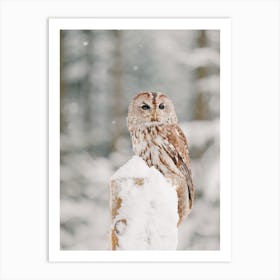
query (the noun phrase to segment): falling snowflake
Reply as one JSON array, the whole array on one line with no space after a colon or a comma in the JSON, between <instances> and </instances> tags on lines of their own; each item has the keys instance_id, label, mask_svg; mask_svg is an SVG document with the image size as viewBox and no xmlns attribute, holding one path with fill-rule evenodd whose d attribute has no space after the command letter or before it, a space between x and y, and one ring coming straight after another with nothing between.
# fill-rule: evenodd
<instances>
[{"instance_id":1,"label":"falling snowflake","mask_svg":"<svg viewBox=\"0 0 280 280\"><path fill-rule=\"evenodd\" d=\"M136 65L134 65L133 68L134 71L137 71L138 70L138 66Z\"/></svg>"},{"instance_id":2,"label":"falling snowflake","mask_svg":"<svg viewBox=\"0 0 280 280\"><path fill-rule=\"evenodd\" d=\"M85 46L89 45L88 44L88 41L84 41L83 44Z\"/></svg>"}]
</instances>

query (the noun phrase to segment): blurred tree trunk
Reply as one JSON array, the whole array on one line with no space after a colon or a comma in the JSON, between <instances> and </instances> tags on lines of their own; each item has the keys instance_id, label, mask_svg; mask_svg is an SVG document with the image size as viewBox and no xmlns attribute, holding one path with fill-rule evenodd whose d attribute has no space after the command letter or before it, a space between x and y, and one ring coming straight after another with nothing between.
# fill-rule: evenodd
<instances>
[{"instance_id":1,"label":"blurred tree trunk","mask_svg":"<svg viewBox=\"0 0 280 280\"><path fill-rule=\"evenodd\" d=\"M113 63L113 111L112 109L113 117L113 124L114 124L113 128L112 147L112 151L117 150L117 142L122 134L122 122L121 118L123 113L123 87L122 83L123 77L122 52L122 36L121 31L113 30L113 34L115 46L113 57L114 62Z\"/></svg>"},{"instance_id":2,"label":"blurred tree trunk","mask_svg":"<svg viewBox=\"0 0 280 280\"><path fill-rule=\"evenodd\" d=\"M208 100L207 95L206 93L199 90L196 95L196 98L194 104L195 108L194 113L194 119L199 120L205 120L210 118L209 114L208 105ZM198 33L196 41L196 47L199 48L203 48L208 47L208 41L207 34L205 30L199 30ZM195 78L197 82L207 77L209 72L208 69L207 65L201 65L195 69Z\"/></svg>"},{"instance_id":3,"label":"blurred tree trunk","mask_svg":"<svg viewBox=\"0 0 280 280\"><path fill-rule=\"evenodd\" d=\"M63 67L63 62L64 64L63 57L63 48L64 50L63 41L63 30L60 30L60 133L63 133L64 131L64 125L63 108L63 104L64 104L63 100L65 87L63 77L62 71Z\"/></svg>"},{"instance_id":4,"label":"blurred tree trunk","mask_svg":"<svg viewBox=\"0 0 280 280\"><path fill-rule=\"evenodd\" d=\"M83 83L82 84L82 94L81 99L82 97L83 117L83 123L84 135L85 139L89 139L89 134L90 136L92 126L91 122L92 122L91 116L92 112L91 96L92 92L91 87L91 69L93 69L93 54L92 49L93 37L93 33L89 30L85 30L82 32L86 35L86 39L83 43L86 49L84 59L85 59L86 67L86 72Z\"/></svg>"},{"instance_id":5,"label":"blurred tree trunk","mask_svg":"<svg viewBox=\"0 0 280 280\"><path fill-rule=\"evenodd\" d=\"M194 79L197 87L195 95L194 105L193 118L199 120L211 120L219 117L220 111L220 81L219 40L219 31L200 30L196 32L197 34L195 41L195 51L194 53L197 57L201 64L197 65L194 69ZM213 34L216 39L213 40Z\"/></svg>"}]
</instances>

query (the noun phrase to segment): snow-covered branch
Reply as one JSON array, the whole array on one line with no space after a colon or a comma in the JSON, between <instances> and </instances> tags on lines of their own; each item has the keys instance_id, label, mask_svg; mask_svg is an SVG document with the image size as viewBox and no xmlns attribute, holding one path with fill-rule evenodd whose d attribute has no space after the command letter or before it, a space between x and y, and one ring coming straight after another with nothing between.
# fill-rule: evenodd
<instances>
[{"instance_id":1,"label":"snow-covered branch","mask_svg":"<svg viewBox=\"0 0 280 280\"><path fill-rule=\"evenodd\" d=\"M178 230L177 229L178 216L177 209L177 194L174 186L169 183L160 172L153 167L149 168L140 157L134 156L130 160L117 171L112 177L110 183L110 196L112 222L111 227L110 241L112 250L176 250L178 240L177 239Z\"/></svg>"}]
</instances>

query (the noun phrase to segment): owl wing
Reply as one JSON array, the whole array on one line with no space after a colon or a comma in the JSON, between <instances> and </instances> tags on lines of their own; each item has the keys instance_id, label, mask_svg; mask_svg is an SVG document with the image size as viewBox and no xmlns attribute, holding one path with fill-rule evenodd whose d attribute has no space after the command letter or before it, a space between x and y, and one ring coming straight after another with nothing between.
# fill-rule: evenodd
<instances>
[{"instance_id":1,"label":"owl wing","mask_svg":"<svg viewBox=\"0 0 280 280\"><path fill-rule=\"evenodd\" d=\"M169 144L165 146L165 149L174 163L180 171L185 177L187 182L189 202L190 209L191 210L194 198L194 188L191 169L190 160L187 141L186 137L181 129L178 125L172 125L168 130L167 136Z\"/></svg>"}]
</instances>

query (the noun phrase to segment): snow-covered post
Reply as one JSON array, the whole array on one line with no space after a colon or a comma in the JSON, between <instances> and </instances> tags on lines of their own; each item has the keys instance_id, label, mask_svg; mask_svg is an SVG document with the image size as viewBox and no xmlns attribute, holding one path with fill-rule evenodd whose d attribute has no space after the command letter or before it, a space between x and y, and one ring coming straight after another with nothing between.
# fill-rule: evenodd
<instances>
[{"instance_id":1,"label":"snow-covered post","mask_svg":"<svg viewBox=\"0 0 280 280\"><path fill-rule=\"evenodd\" d=\"M177 236L178 232L177 227L178 220L177 205L178 203L176 190L156 168L152 167L150 169L140 157L134 156L129 161L118 170L112 177L110 182L111 224L110 242L112 250L176 250L177 244Z\"/></svg>"}]
</instances>

